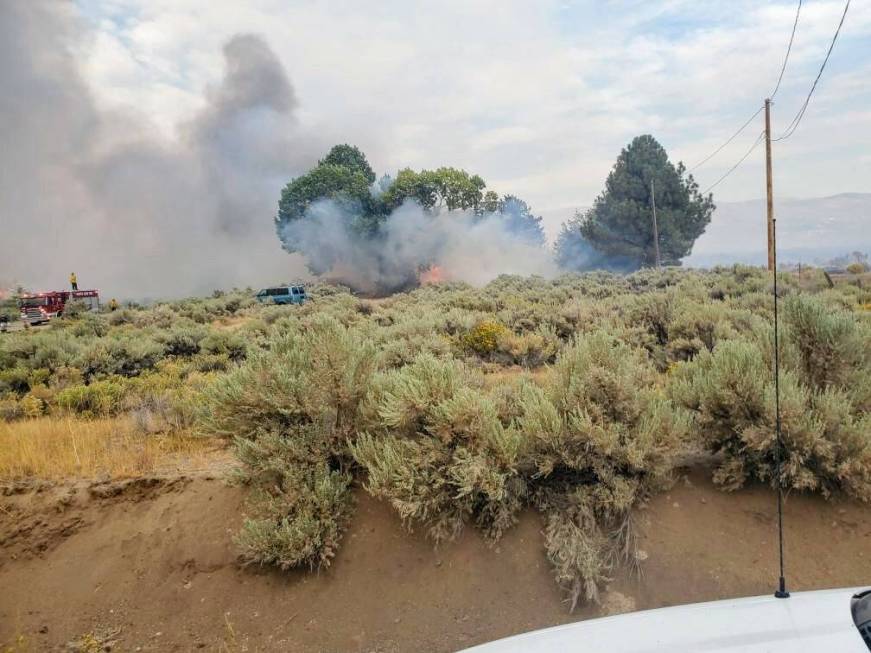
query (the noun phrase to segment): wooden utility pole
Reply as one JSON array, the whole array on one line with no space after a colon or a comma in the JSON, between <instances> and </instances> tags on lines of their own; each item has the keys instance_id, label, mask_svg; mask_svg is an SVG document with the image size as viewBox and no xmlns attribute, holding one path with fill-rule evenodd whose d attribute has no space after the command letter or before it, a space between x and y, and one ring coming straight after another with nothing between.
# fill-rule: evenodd
<instances>
[{"instance_id":1,"label":"wooden utility pole","mask_svg":"<svg viewBox=\"0 0 871 653\"><path fill-rule=\"evenodd\" d=\"M653 229L653 233L655 256L655 261L657 270L661 270L661 262L657 222L655 196L655 189L654 180L651 178L651 199L652 209Z\"/></svg>"},{"instance_id":2,"label":"wooden utility pole","mask_svg":"<svg viewBox=\"0 0 871 653\"><path fill-rule=\"evenodd\" d=\"M770 99L765 99L765 133L766 155L766 180L767 202L767 240L768 246L767 255L768 267L769 271L774 271L775 266L774 249L775 245L774 240L773 192L772 169L771 142L770 115Z\"/></svg>"}]
</instances>

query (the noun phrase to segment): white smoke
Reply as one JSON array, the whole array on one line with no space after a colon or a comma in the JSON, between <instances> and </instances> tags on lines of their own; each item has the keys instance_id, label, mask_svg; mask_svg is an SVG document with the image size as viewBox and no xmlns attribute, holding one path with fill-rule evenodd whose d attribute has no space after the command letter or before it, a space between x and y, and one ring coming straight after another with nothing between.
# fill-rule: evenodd
<instances>
[{"instance_id":1,"label":"white smoke","mask_svg":"<svg viewBox=\"0 0 871 653\"><path fill-rule=\"evenodd\" d=\"M324 146L299 132L293 117L298 102L284 69L265 41L254 35L236 35L224 47L225 73L219 84L206 90L204 109L178 127L179 139L167 141L151 121L133 109L109 112L99 109L73 55L92 36L72 3L30 0L23 2L0 2L0 172L0 282L15 280L34 290L64 287L70 272L77 272L80 287L98 287L105 297L138 298L182 296L235 286L266 285L307 275L304 258L283 252L272 222L282 184L311 167ZM354 233L352 208L326 200L312 206L306 218L288 226L281 235L306 257L310 269L362 290L381 292L416 285L420 270L437 264L446 278L482 284L503 273L550 275L557 271L548 251L523 239L500 214L480 216L467 212L429 212L410 202L393 211L371 239ZM382 179L373 196L390 180Z\"/></svg>"},{"instance_id":2,"label":"white smoke","mask_svg":"<svg viewBox=\"0 0 871 653\"><path fill-rule=\"evenodd\" d=\"M206 107L179 129L179 141L163 140L149 120L134 111L108 113L98 109L73 56L90 34L75 13L75 4L42 0L0 3L0 170L0 279L16 280L32 288L62 288L71 270L78 273L80 287L98 287L104 295L125 298L177 296L237 285L271 283L305 274L302 259L282 252L271 223L279 190L286 180L309 166L320 147L295 133L293 89L280 62L260 37L238 34L224 46L225 72L222 82L206 92Z\"/></svg>"},{"instance_id":3,"label":"white smoke","mask_svg":"<svg viewBox=\"0 0 871 653\"><path fill-rule=\"evenodd\" d=\"M434 266L439 266L444 279L463 281L481 286L501 274L554 276L557 272L557 267L549 251L510 229L503 215L498 213L479 215L469 211L427 211L409 199L387 217L373 238L363 238L354 231L355 207L331 200L322 200L313 204L302 219L289 222L282 229L281 238L288 247L304 253L314 271L363 291L377 293L392 291L417 284L419 272Z\"/></svg>"}]
</instances>

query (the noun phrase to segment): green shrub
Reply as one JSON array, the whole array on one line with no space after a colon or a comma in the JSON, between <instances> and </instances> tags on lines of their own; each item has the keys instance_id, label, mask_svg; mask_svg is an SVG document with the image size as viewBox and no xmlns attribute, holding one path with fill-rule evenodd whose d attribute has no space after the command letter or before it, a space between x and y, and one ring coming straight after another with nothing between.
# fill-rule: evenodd
<instances>
[{"instance_id":1,"label":"green shrub","mask_svg":"<svg viewBox=\"0 0 871 653\"><path fill-rule=\"evenodd\" d=\"M109 325L107 321L103 316L95 314L91 312L85 312L75 323L70 326L69 333L79 338L94 337L103 337L109 332Z\"/></svg>"},{"instance_id":2,"label":"green shrub","mask_svg":"<svg viewBox=\"0 0 871 653\"><path fill-rule=\"evenodd\" d=\"M135 316L134 312L131 310L126 308L109 314L108 319L109 324L113 326L119 326L125 324L130 324L134 322Z\"/></svg>"},{"instance_id":3,"label":"green shrub","mask_svg":"<svg viewBox=\"0 0 871 653\"><path fill-rule=\"evenodd\" d=\"M420 335L413 335L403 338L393 338L387 339L379 345L378 354L379 365L388 368L396 368L411 362L420 354L430 354L437 357L451 357L454 347L451 340L446 336L436 333L429 333Z\"/></svg>"},{"instance_id":4,"label":"green shrub","mask_svg":"<svg viewBox=\"0 0 871 653\"><path fill-rule=\"evenodd\" d=\"M673 318L675 301L672 294L660 292L633 296L627 298L625 308L623 309L625 322L630 327L640 327L651 336L652 345L665 346L669 340L669 327Z\"/></svg>"},{"instance_id":5,"label":"green shrub","mask_svg":"<svg viewBox=\"0 0 871 653\"><path fill-rule=\"evenodd\" d=\"M61 390L67 387L75 385L82 385L84 380L82 372L78 368L72 367L60 367L55 370L48 381L50 387L56 390Z\"/></svg>"},{"instance_id":6,"label":"green shrub","mask_svg":"<svg viewBox=\"0 0 871 653\"><path fill-rule=\"evenodd\" d=\"M200 341L200 345L205 352L211 354L224 355L230 360L234 362L238 362L245 359L247 352L247 347L244 339L237 334L224 332L211 332Z\"/></svg>"},{"instance_id":7,"label":"green shrub","mask_svg":"<svg viewBox=\"0 0 871 653\"><path fill-rule=\"evenodd\" d=\"M668 328L669 341L666 347L667 357L669 362L690 360L702 350L711 351L718 342L738 337L741 333L748 333L758 326L759 319L748 311L728 307L721 303L716 304L682 300L677 302L673 316Z\"/></svg>"},{"instance_id":8,"label":"green shrub","mask_svg":"<svg viewBox=\"0 0 871 653\"><path fill-rule=\"evenodd\" d=\"M87 379L100 378L116 375L131 377L153 368L163 355L163 347L147 337L123 336L116 336L96 340L84 350L76 365L81 370Z\"/></svg>"},{"instance_id":9,"label":"green shrub","mask_svg":"<svg viewBox=\"0 0 871 653\"><path fill-rule=\"evenodd\" d=\"M351 474L331 465L331 439L317 425L310 424L291 429L283 434L267 433L256 439L237 439L236 452L243 466L240 477L255 489L248 503L254 517L245 520L237 539L243 559L248 563L275 565L283 569L302 566L313 568L328 567L336 552L352 508Z\"/></svg>"},{"instance_id":10,"label":"green shrub","mask_svg":"<svg viewBox=\"0 0 871 653\"><path fill-rule=\"evenodd\" d=\"M596 601L600 585L617 558L617 551L633 553L627 544L630 510L649 495L669 485L676 456L681 452L689 427L685 416L671 407L656 386L656 374L646 357L604 332L596 332L561 351L546 389L527 385L519 427L530 443L530 458L535 467L531 501L546 517L545 546L559 583L567 591L573 606L581 595Z\"/></svg>"},{"instance_id":11,"label":"green shrub","mask_svg":"<svg viewBox=\"0 0 871 653\"><path fill-rule=\"evenodd\" d=\"M800 356L800 366L798 372L803 383L815 390L823 390L830 387L841 388L859 393L858 401L863 410L871 411L871 394L867 384L871 376L871 330L863 327L851 312L828 310L822 303L812 297L796 296L788 298L784 305L784 315L786 327L786 337L797 350Z\"/></svg>"},{"instance_id":12,"label":"green shrub","mask_svg":"<svg viewBox=\"0 0 871 653\"><path fill-rule=\"evenodd\" d=\"M601 331L561 352L545 390L523 380L516 387L487 392L463 365L423 355L407 366L377 376L363 413L368 430L350 445L355 459L367 472L367 491L388 501L408 524L421 523L436 542L451 540L471 521L494 540L515 522L518 511L527 503L540 509L547 520L545 545L558 580L575 604L580 595L595 600L606 573L616 560L616 550L627 550L629 510L651 492L668 484L674 460L686 436L687 418L673 410L655 387L656 374L644 356Z\"/></svg>"},{"instance_id":13,"label":"green shrub","mask_svg":"<svg viewBox=\"0 0 871 653\"><path fill-rule=\"evenodd\" d=\"M616 564L635 564L633 515L650 494L668 485L676 456L688 445L719 454L715 480L730 487L757 480L773 481L772 297L770 275L763 269L738 266L711 271L643 270L625 277L601 272L548 279L502 275L481 289L458 283L430 286L365 303L342 288L318 283L308 289L314 301L295 307L258 305L247 291L235 291L53 322L49 327L0 335L0 418L12 419L64 410L83 416L128 413L141 434L160 433L191 427L232 440L243 465L242 478L252 487L249 516L237 539L246 562L284 567L324 567L334 555L350 512L354 475L374 495L388 501L410 527L422 528L436 542L448 541L469 525L496 541L527 507L541 513L545 551L557 580L571 600L594 600ZM781 348L785 453L782 478L786 487L869 498L871 379L869 344L871 292L856 285L823 286L781 274L783 303ZM696 440L687 444L691 414ZM531 374L502 365L538 368ZM214 324L231 315L233 324Z\"/></svg>"},{"instance_id":14,"label":"green shrub","mask_svg":"<svg viewBox=\"0 0 871 653\"><path fill-rule=\"evenodd\" d=\"M55 400L60 408L88 417L102 415L109 415L117 413L121 406L121 402L125 393L125 388L119 380L107 379L106 380L96 381L88 385L81 385L68 387L57 393Z\"/></svg>"},{"instance_id":15,"label":"green shrub","mask_svg":"<svg viewBox=\"0 0 871 653\"><path fill-rule=\"evenodd\" d=\"M73 320L79 318L88 312L89 310L87 306L83 301L77 300L74 300L67 302L63 308L63 319L68 319Z\"/></svg>"},{"instance_id":16,"label":"green shrub","mask_svg":"<svg viewBox=\"0 0 871 653\"><path fill-rule=\"evenodd\" d=\"M165 355L178 356L192 356L200 352L201 342L206 336L205 330L201 328L191 328L179 327L159 334L156 339L159 344L163 345L163 352Z\"/></svg>"},{"instance_id":17,"label":"green shrub","mask_svg":"<svg viewBox=\"0 0 871 653\"><path fill-rule=\"evenodd\" d=\"M819 390L801 383L802 371L782 370L780 380L783 445L781 478L776 477L777 448L773 375L769 355L756 343L744 339L720 343L712 353L703 352L691 363L680 366L671 376L670 392L675 401L694 412L696 433L707 449L721 457L722 461L715 471L714 480L729 489L735 489L752 480L781 484L786 488L821 491L825 496L839 490L866 501L871 500L871 440L867 436L871 419L856 404L849 391L831 386Z\"/></svg>"},{"instance_id":18,"label":"green shrub","mask_svg":"<svg viewBox=\"0 0 871 653\"><path fill-rule=\"evenodd\" d=\"M562 344L555 330L547 324L530 333L517 334L506 331L500 338L498 344L498 352L503 355L506 362L531 367L539 366L554 359Z\"/></svg>"},{"instance_id":19,"label":"green shrub","mask_svg":"<svg viewBox=\"0 0 871 653\"><path fill-rule=\"evenodd\" d=\"M353 430L360 402L366 393L375 366L375 351L373 345L331 318L322 318L313 322L305 333L286 336L277 340L269 351L256 353L241 366L216 380L206 393L207 408L203 418L203 430L224 437L255 438L260 431L283 432L288 428L302 424L324 421L331 425L337 439Z\"/></svg>"},{"instance_id":20,"label":"green shrub","mask_svg":"<svg viewBox=\"0 0 871 653\"><path fill-rule=\"evenodd\" d=\"M214 354L202 353L192 358L191 362L195 370L202 373L217 372L224 372L229 370L232 365L229 357L225 354Z\"/></svg>"},{"instance_id":21,"label":"green shrub","mask_svg":"<svg viewBox=\"0 0 871 653\"><path fill-rule=\"evenodd\" d=\"M526 487L517 470L521 446L519 433L500 419L496 402L483 391L470 386L471 378L462 365L421 354L412 364L381 376L369 398L369 415L378 415L371 425L378 429L362 435L350 446L355 459L368 473L367 489L375 496L387 499L409 525L419 521L426 526L428 534L437 542L453 540L471 518L494 540L515 522Z\"/></svg>"},{"instance_id":22,"label":"green shrub","mask_svg":"<svg viewBox=\"0 0 871 653\"><path fill-rule=\"evenodd\" d=\"M200 375L186 374L181 368L171 365L161 365L160 372L150 372L137 377L123 380L124 391L120 408L131 415L134 424L139 432L149 434L178 431L193 425L197 412L198 396L204 384L204 380Z\"/></svg>"},{"instance_id":23,"label":"green shrub","mask_svg":"<svg viewBox=\"0 0 871 653\"><path fill-rule=\"evenodd\" d=\"M372 379L366 402L362 409L363 416L361 425L363 429L381 426L412 436L434 406L454 396L468 380L468 375L462 363L452 360L440 359L428 354L420 354L409 364L397 370L391 370Z\"/></svg>"},{"instance_id":24,"label":"green shrub","mask_svg":"<svg viewBox=\"0 0 871 653\"><path fill-rule=\"evenodd\" d=\"M854 275L862 274L868 270L868 268L866 264L859 262L855 262L848 265L846 269L850 274L856 274Z\"/></svg>"},{"instance_id":25,"label":"green shrub","mask_svg":"<svg viewBox=\"0 0 871 653\"><path fill-rule=\"evenodd\" d=\"M30 371L23 367L17 366L4 370L0 370L0 394L17 393L22 395L28 392L30 388Z\"/></svg>"},{"instance_id":26,"label":"green shrub","mask_svg":"<svg viewBox=\"0 0 871 653\"><path fill-rule=\"evenodd\" d=\"M34 334L31 339L33 348L31 353L22 362L32 369L44 368L50 370L72 365L79 355L80 345L77 339L72 337L63 330L44 331Z\"/></svg>"}]
</instances>

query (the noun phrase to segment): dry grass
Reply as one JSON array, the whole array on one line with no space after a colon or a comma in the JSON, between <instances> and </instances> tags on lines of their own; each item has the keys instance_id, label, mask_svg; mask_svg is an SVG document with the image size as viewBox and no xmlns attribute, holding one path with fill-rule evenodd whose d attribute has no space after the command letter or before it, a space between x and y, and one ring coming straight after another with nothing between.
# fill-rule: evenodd
<instances>
[{"instance_id":1,"label":"dry grass","mask_svg":"<svg viewBox=\"0 0 871 653\"><path fill-rule=\"evenodd\" d=\"M211 322L211 326L220 330L225 330L234 331L245 325L246 323L250 322L252 318L250 316L242 315L221 317Z\"/></svg>"},{"instance_id":2,"label":"dry grass","mask_svg":"<svg viewBox=\"0 0 871 653\"><path fill-rule=\"evenodd\" d=\"M514 365L509 367L496 367L487 370L483 377L484 388L491 389L504 384L514 382L522 376L530 380L538 386L543 386L547 381L549 368L545 366L528 369L518 365Z\"/></svg>"},{"instance_id":3,"label":"dry grass","mask_svg":"<svg viewBox=\"0 0 871 653\"><path fill-rule=\"evenodd\" d=\"M0 424L0 479L4 480L34 477L52 479L75 477L90 478L106 474L113 478L126 477L167 470L201 468L208 462L215 442L182 434L159 436L145 436L136 432L130 419L125 417L87 420L72 418L44 417L36 419Z\"/></svg>"}]
</instances>

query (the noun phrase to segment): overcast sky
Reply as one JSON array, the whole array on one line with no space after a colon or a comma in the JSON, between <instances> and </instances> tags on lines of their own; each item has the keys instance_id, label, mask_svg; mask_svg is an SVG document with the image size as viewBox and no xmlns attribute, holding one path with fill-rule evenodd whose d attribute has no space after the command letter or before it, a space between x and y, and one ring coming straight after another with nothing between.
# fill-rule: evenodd
<instances>
[{"instance_id":1,"label":"overcast sky","mask_svg":"<svg viewBox=\"0 0 871 653\"><path fill-rule=\"evenodd\" d=\"M349 142L362 147L379 173L405 167L459 166L481 174L492 188L521 196L541 211L591 204L621 148L635 135L651 132L667 149L673 161L697 162L744 122L774 86L790 34L796 3L747 1L500 1L381 2L256 0L242 3L207 0L77 0L77 6L96 31L80 57L86 78L103 106L136 105L168 132L202 106L204 88L221 78L223 62L220 46L236 32L261 33L283 63L297 93L299 128L323 135L324 142ZM871 188L871 2L854 2L825 74L797 134L775 149L776 192L781 196L812 197ZM843 10L843 1L811 0L804 3L788 68L773 111L775 132L788 124L810 86ZM714 193L720 201L754 199L764 194L762 147ZM755 125L695 174L703 188L717 180L747 149L762 128L762 115Z\"/></svg>"}]
</instances>

